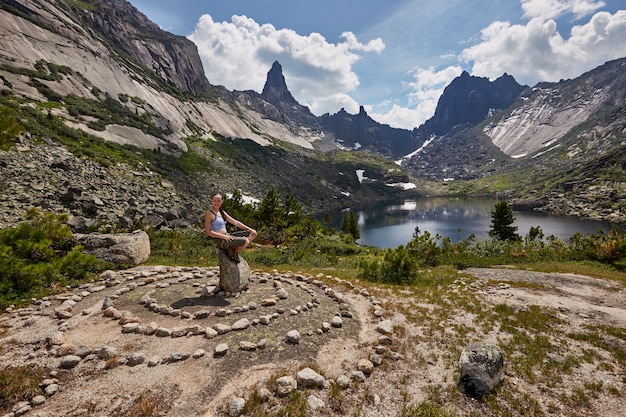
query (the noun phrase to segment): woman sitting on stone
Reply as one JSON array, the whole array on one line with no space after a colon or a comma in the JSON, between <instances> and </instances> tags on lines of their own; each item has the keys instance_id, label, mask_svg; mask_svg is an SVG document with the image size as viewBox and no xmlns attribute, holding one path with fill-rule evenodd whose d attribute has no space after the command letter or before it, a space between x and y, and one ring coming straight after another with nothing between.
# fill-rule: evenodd
<instances>
[{"instance_id":1,"label":"woman sitting on stone","mask_svg":"<svg viewBox=\"0 0 626 417\"><path fill-rule=\"evenodd\" d=\"M239 262L239 252L249 246L250 242L257 236L257 232L253 229L241 222L233 218L221 209L223 199L221 194L215 194L212 198L212 206L205 214L205 234L213 238L215 243L218 248L226 250L230 258L235 262ZM248 237L240 236L234 236L228 233L226 227L226 223L229 223L240 229L248 231L249 233Z\"/></svg>"}]
</instances>

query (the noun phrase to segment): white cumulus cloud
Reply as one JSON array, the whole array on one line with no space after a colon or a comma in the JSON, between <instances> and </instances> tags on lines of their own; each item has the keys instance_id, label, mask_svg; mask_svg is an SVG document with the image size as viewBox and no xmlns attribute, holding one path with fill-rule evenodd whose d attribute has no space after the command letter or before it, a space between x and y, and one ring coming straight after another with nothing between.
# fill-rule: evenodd
<instances>
[{"instance_id":1,"label":"white cumulus cloud","mask_svg":"<svg viewBox=\"0 0 626 417\"><path fill-rule=\"evenodd\" d=\"M604 1L586 0L522 0L521 5L524 13L524 17L530 19L536 18L547 19L554 19L568 13L573 13L576 19L580 19L591 14L605 5Z\"/></svg>"},{"instance_id":2,"label":"white cumulus cloud","mask_svg":"<svg viewBox=\"0 0 626 417\"><path fill-rule=\"evenodd\" d=\"M407 95L408 105L402 106L395 104L387 112L381 113L372 112L370 116L380 123L388 124L393 127L411 129L420 125L433 116L440 96L447 85L455 78L461 74L462 68L458 66L451 66L438 71L433 67L425 68L415 68L412 72L413 80L407 84L409 91ZM365 107L369 114L371 106Z\"/></svg>"},{"instance_id":3,"label":"white cumulus cloud","mask_svg":"<svg viewBox=\"0 0 626 417\"><path fill-rule=\"evenodd\" d=\"M482 30L481 42L462 51L460 59L472 65L472 74L492 78L496 78L506 72L514 75L518 82L533 85L540 81L557 81L561 79L573 78L608 61L626 56L626 10L620 10L613 14L603 11L595 13L586 23L573 26L569 35L565 37L559 32L555 18L573 12L577 17L591 12L601 5L600 2L585 1L529 0L522 3L525 15L531 19L525 24L513 25L507 22L494 22Z\"/></svg>"},{"instance_id":4,"label":"white cumulus cloud","mask_svg":"<svg viewBox=\"0 0 626 417\"><path fill-rule=\"evenodd\" d=\"M288 29L276 29L273 25L265 24L261 25L246 16L232 16L231 22L215 22L210 15L202 15L194 31L189 37L197 46L207 77L212 84L222 85L232 90L252 90L260 92L265 82L267 74L274 61L280 61L289 90L299 102L310 107L315 114L338 111L342 107L354 107L354 102L346 95L358 87L359 79L352 66L360 59L362 53L379 53L386 47L381 39L377 38L366 43L361 43L352 32L344 32L341 36L343 41L335 43L328 42L321 34L313 33L305 36Z\"/></svg>"}]
</instances>

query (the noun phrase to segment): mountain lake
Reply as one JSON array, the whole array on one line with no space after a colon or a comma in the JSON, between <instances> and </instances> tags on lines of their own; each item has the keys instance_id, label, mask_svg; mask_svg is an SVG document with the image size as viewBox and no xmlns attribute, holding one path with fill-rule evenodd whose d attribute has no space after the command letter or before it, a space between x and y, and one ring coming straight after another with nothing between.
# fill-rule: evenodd
<instances>
[{"instance_id":1,"label":"mountain lake","mask_svg":"<svg viewBox=\"0 0 626 417\"><path fill-rule=\"evenodd\" d=\"M363 245L385 248L394 248L411 240L417 226L422 235L426 230L434 237L438 234L455 242L466 239L473 233L478 239L487 239L491 224L491 215L498 200L492 199L429 197L420 199L408 200L400 204L373 206L354 210L358 216L358 223L361 237L357 242ZM626 226L602 221L525 211L512 211L515 218L514 226L518 227L517 233L524 237L532 227L540 227L544 234L544 240L551 234L566 242L577 232L587 235L601 231L607 233L613 228L621 232L626 231ZM341 211L329 213L333 221L333 226L339 229L343 215Z\"/></svg>"}]
</instances>

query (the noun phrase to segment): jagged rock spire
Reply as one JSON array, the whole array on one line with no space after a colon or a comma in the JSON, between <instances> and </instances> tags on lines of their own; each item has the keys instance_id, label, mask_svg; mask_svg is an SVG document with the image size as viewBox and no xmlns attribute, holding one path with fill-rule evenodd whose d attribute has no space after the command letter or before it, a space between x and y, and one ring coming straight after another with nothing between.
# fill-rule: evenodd
<instances>
[{"instance_id":1,"label":"jagged rock spire","mask_svg":"<svg viewBox=\"0 0 626 417\"><path fill-rule=\"evenodd\" d=\"M279 103L284 104L298 104L297 102L288 90L282 71L282 67L278 61L275 61L268 73L266 82L261 95L263 99L271 103L275 104Z\"/></svg>"}]
</instances>

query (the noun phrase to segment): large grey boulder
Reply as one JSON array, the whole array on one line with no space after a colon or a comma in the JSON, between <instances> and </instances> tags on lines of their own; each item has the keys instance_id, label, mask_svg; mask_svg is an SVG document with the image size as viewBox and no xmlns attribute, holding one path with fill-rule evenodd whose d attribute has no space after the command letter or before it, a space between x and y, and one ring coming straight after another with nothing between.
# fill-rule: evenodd
<instances>
[{"instance_id":1,"label":"large grey boulder","mask_svg":"<svg viewBox=\"0 0 626 417\"><path fill-rule=\"evenodd\" d=\"M500 383L503 372L504 362L502 353L498 347L480 342L475 342L466 346L461 353L459 364L460 376L457 386L461 391L470 396L480 398L488 394L493 393L496 386Z\"/></svg>"},{"instance_id":2,"label":"large grey boulder","mask_svg":"<svg viewBox=\"0 0 626 417\"><path fill-rule=\"evenodd\" d=\"M147 261L150 254L150 239L146 232L138 230L131 233L109 234L92 233L90 234L74 234L74 239L76 243L83 246L85 252L93 255L100 259L120 265L137 265Z\"/></svg>"},{"instance_id":3,"label":"large grey boulder","mask_svg":"<svg viewBox=\"0 0 626 417\"><path fill-rule=\"evenodd\" d=\"M241 255L241 252L239 255L240 262L238 263L234 261L230 258L225 250L221 249L217 249L217 253L220 271L220 277L219 286L224 290L231 293L237 293L248 288L250 283L251 271L249 265Z\"/></svg>"}]
</instances>

